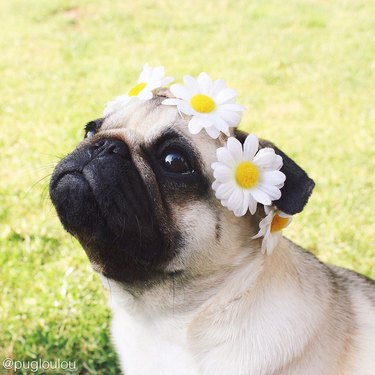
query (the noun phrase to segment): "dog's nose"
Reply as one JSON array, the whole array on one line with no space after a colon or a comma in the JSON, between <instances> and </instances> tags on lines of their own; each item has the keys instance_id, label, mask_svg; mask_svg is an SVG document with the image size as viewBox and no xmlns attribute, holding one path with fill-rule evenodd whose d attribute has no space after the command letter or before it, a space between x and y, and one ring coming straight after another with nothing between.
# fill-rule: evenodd
<instances>
[{"instance_id":1,"label":"dog's nose","mask_svg":"<svg viewBox=\"0 0 375 375\"><path fill-rule=\"evenodd\" d=\"M117 154L125 158L130 158L130 154L128 146L123 142L117 139L101 139L90 146L88 151L92 157L99 157L108 155L113 154Z\"/></svg>"}]
</instances>

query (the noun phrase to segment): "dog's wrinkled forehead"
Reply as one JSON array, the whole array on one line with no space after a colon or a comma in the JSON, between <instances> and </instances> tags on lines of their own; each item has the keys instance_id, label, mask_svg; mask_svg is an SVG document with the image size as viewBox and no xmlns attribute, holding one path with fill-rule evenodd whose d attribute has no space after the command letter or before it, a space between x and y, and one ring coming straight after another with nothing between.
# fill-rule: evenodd
<instances>
[{"instance_id":1,"label":"dog's wrinkled forehead","mask_svg":"<svg viewBox=\"0 0 375 375\"><path fill-rule=\"evenodd\" d=\"M177 122L180 117L176 109L169 106L162 105L161 101L165 98L161 97L155 97L151 100L144 101L138 100L132 101L122 108L108 116L103 123L101 130L109 130L122 128L131 129L139 133L146 135L158 133L165 128Z\"/></svg>"},{"instance_id":2,"label":"dog's wrinkled forehead","mask_svg":"<svg viewBox=\"0 0 375 375\"><path fill-rule=\"evenodd\" d=\"M145 101L137 100L133 101L105 118L100 129L100 133L109 135L122 133L126 138L138 141L146 145L150 144L154 142L165 134L171 131L178 133L192 144L199 152L204 154L204 161L210 163L214 160L217 147L222 146L223 142L221 139L215 140L210 137L204 132L194 135L190 133L187 126L189 119L181 117L175 106L167 106L161 104L166 96L155 96L153 99Z\"/></svg>"}]
</instances>

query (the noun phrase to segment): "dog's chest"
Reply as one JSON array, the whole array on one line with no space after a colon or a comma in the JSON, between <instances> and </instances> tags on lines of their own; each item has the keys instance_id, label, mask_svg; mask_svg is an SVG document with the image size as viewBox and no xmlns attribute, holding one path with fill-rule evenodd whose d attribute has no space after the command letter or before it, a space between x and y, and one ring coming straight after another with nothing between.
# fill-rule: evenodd
<instances>
[{"instance_id":1,"label":"dog's chest","mask_svg":"<svg viewBox=\"0 0 375 375\"><path fill-rule=\"evenodd\" d=\"M140 375L149 374L158 375L167 374L194 375L198 374L191 355L188 348L186 336L186 325L183 318L165 317L149 320L145 317L133 317L122 310L120 311L114 311L114 315L112 323L112 332L113 340L121 362L122 370L128 375Z\"/></svg>"}]
</instances>

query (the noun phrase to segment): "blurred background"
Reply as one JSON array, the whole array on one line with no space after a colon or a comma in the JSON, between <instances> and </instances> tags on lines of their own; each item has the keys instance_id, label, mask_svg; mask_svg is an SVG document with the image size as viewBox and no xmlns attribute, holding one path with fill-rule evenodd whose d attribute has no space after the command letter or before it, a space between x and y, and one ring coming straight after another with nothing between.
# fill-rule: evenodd
<instances>
[{"instance_id":1,"label":"blurred background","mask_svg":"<svg viewBox=\"0 0 375 375\"><path fill-rule=\"evenodd\" d=\"M374 176L375 110L375 2L362 0L251 0L181 1L65 0L0 0L0 290L0 358L60 360L76 361L75 374L119 374L116 358L110 343L108 326L110 317L105 293L78 243L63 231L49 200L48 191L49 176L60 157L71 151L82 138L84 123L101 116L104 104L131 87L145 63L164 65L168 74L180 80L184 74L196 75L204 70L214 78L222 78L239 93L239 103L248 107L240 128L271 140L302 166L316 182L315 192L305 210L295 218L285 235L314 253L322 260L352 269L375 278Z\"/></svg>"}]
</instances>

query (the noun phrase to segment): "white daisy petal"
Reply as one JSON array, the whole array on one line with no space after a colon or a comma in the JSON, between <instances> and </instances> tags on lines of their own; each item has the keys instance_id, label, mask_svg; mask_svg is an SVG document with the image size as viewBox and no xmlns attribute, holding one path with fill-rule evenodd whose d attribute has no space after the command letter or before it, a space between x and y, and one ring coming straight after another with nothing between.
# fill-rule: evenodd
<instances>
[{"instance_id":1,"label":"white daisy petal","mask_svg":"<svg viewBox=\"0 0 375 375\"><path fill-rule=\"evenodd\" d=\"M105 116L107 116L116 111L119 110L124 107L130 102L131 98L127 95L123 95L119 96L112 101L108 102L105 107L103 114Z\"/></svg>"},{"instance_id":2,"label":"white daisy petal","mask_svg":"<svg viewBox=\"0 0 375 375\"><path fill-rule=\"evenodd\" d=\"M243 191L243 199L241 211L241 215L238 216L244 216L247 212L249 208L250 196L249 192L245 191Z\"/></svg>"},{"instance_id":3,"label":"white daisy petal","mask_svg":"<svg viewBox=\"0 0 375 375\"><path fill-rule=\"evenodd\" d=\"M229 137L227 141L227 143L228 149L232 156L234 160L241 160L243 155L242 145L241 144L239 140L233 137Z\"/></svg>"},{"instance_id":4,"label":"white daisy petal","mask_svg":"<svg viewBox=\"0 0 375 375\"><path fill-rule=\"evenodd\" d=\"M203 116L197 116L197 117L202 124L205 129L213 127L220 133L221 132L217 129L216 128L215 124L215 120L213 116L201 115Z\"/></svg>"},{"instance_id":5,"label":"white daisy petal","mask_svg":"<svg viewBox=\"0 0 375 375\"><path fill-rule=\"evenodd\" d=\"M245 109L245 107L241 105L233 103L228 103L226 104L222 104L221 107L222 110L226 110L236 112L243 112Z\"/></svg>"},{"instance_id":6,"label":"white daisy petal","mask_svg":"<svg viewBox=\"0 0 375 375\"><path fill-rule=\"evenodd\" d=\"M227 207L227 200L221 200L221 204L225 207Z\"/></svg>"},{"instance_id":7,"label":"white daisy petal","mask_svg":"<svg viewBox=\"0 0 375 375\"><path fill-rule=\"evenodd\" d=\"M205 127L205 129L207 133L211 138L216 139L219 137L220 133L220 132L216 127L212 126L208 127Z\"/></svg>"},{"instance_id":8,"label":"white daisy petal","mask_svg":"<svg viewBox=\"0 0 375 375\"><path fill-rule=\"evenodd\" d=\"M174 78L170 76L166 77L161 80L161 86L166 86L170 84L170 83L174 81Z\"/></svg>"},{"instance_id":9,"label":"white daisy petal","mask_svg":"<svg viewBox=\"0 0 375 375\"><path fill-rule=\"evenodd\" d=\"M207 95L210 93L212 86L212 81L208 74L204 72L203 72L201 73L200 73L197 79L198 85L199 83L200 90L202 93Z\"/></svg>"},{"instance_id":10,"label":"white daisy petal","mask_svg":"<svg viewBox=\"0 0 375 375\"><path fill-rule=\"evenodd\" d=\"M249 194L246 194L242 191L240 191L240 199L239 204L237 208L233 209L233 212L236 217L240 217L245 215L247 211L248 207L247 205L245 206L244 207L245 201L246 198L246 202L248 203L247 198L244 197Z\"/></svg>"},{"instance_id":11,"label":"white daisy petal","mask_svg":"<svg viewBox=\"0 0 375 375\"><path fill-rule=\"evenodd\" d=\"M234 127L238 125L240 123L241 119L241 114L237 113L238 112L227 111L221 110L219 106L217 113L224 121L228 123L229 126Z\"/></svg>"},{"instance_id":12,"label":"white daisy petal","mask_svg":"<svg viewBox=\"0 0 375 375\"><path fill-rule=\"evenodd\" d=\"M280 184L285 182L286 177L284 173L280 171L276 170L277 171L266 171L261 174L261 178L260 181L261 183L275 185Z\"/></svg>"},{"instance_id":13,"label":"white daisy petal","mask_svg":"<svg viewBox=\"0 0 375 375\"><path fill-rule=\"evenodd\" d=\"M202 127L200 125L189 122L188 127L190 133L194 135L199 134L202 129Z\"/></svg>"},{"instance_id":14,"label":"white daisy petal","mask_svg":"<svg viewBox=\"0 0 375 375\"><path fill-rule=\"evenodd\" d=\"M197 134L201 131L203 127L198 118L193 116L189 122L188 127L191 134Z\"/></svg>"},{"instance_id":15,"label":"white daisy petal","mask_svg":"<svg viewBox=\"0 0 375 375\"><path fill-rule=\"evenodd\" d=\"M278 169L279 171L283 165L283 160L281 156L276 154L275 155L274 164L270 168L274 169Z\"/></svg>"},{"instance_id":16,"label":"white daisy petal","mask_svg":"<svg viewBox=\"0 0 375 375\"><path fill-rule=\"evenodd\" d=\"M254 159L254 163L259 167L265 170L278 170L282 167L283 163L282 157L281 156L276 154L272 148L263 148L258 152Z\"/></svg>"},{"instance_id":17,"label":"white daisy petal","mask_svg":"<svg viewBox=\"0 0 375 375\"><path fill-rule=\"evenodd\" d=\"M162 101L162 104L165 105L177 105L179 104L181 100L179 99L166 99Z\"/></svg>"},{"instance_id":18,"label":"white daisy petal","mask_svg":"<svg viewBox=\"0 0 375 375\"><path fill-rule=\"evenodd\" d=\"M159 66L154 68L153 68L152 72L152 76L153 76L155 80L159 80L160 81L165 74L165 70L163 66Z\"/></svg>"},{"instance_id":19,"label":"white daisy petal","mask_svg":"<svg viewBox=\"0 0 375 375\"><path fill-rule=\"evenodd\" d=\"M259 150L257 154L254 158L254 162L259 168L266 169L272 168L273 169L280 169L278 168L277 168L279 164L279 160L277 159L273 149L268 148L264 148Z\"/></svg>"},{"instance_id":20,"label":"white daisy petal","mask_svg":"<svg viewBox=\"0 0 375 375\"><path fill-rule=\"evenodd\" d=\"M261 237L265 235L268 229L269 223L273 219L268 216L267 216L261 220L259 224L259 228L260 228L257 234L252 237L252 239L260 238ZM270 220L268 219L272 219Z\"/></svg>"},{"instance_id":21,"label":"white daisy petal","mask_svg":"<svg viewBox=\"0 0 375 375\"><path fill-rule=\"evenodd\" d=\"M250 190L250 192L251 194L256 201L264 205L269 205L272 203L270 197L265 193L257 188L254 188Z\"/></svg>"},{"instance_id":22,"label":"white daisy petal","mask_svg":"<svg viewBox=\"0 0 375 375\"><path fill-rule=\"evenodd\" d=\"M201 128L205 128L212 127L213 126L214 118L213 120L212 116L207 116L201 115L203 116L193 116L193 117L197 123L198 123L203 127Z\"/></svg>"},{"instance_id":23,"label":"white daisy petal","mask_svg":"<svg viewBox=\"0 0 375 375\"><path fill-rule=\"evenodd\" d=\"M216 193L216 191L220 185L220 183L218 181L214 181L211 186L212 186L212 188Z\"/></svg>"},{"instance_id":24,"label":"white daisy petal","mask_svg":"<svg viewBox=\"0 0 375 375\"><path fill-rule=\"evenodd\" d=\"M211 168L214 170L219 169L217 168L228 167L221 162L217 161L216 161L212 163L211 164Z\"/></svg>"},{"instance_id":25,"label":"white daisy petal","mask_svg":"<svg viewBox=\"0 0 375 375\"><path fill-rule=\"evenodd\" d=\"M216 193L216 197L219 199L225 199L225 200L229 199L229 198L235 189L233 185L229 182L227 183L222 184L217 188Z\"/></svg>"},{"instance_id":26,"label":"white daisy petal","mask_svg":"<svg viewBox=\"0 0 375 375\"><path fill-rule=\"evenodd\" d=\"M231 99L236 98L237 94L236 90L228 88L226 88L222 90L218 92L219 93L215 96L215 100L218 104L222 104Z\"/></svg>"},{"instance_id":27,"label":"white daisy petal","mask_svg":"<svg viewBox=\"0 0 375 375\"><path fill-rule=\"evenodd\" d=\"M186 87L191 93L192 95L198 93L199 91L199 86L197 82L193 77L189 75L185 75L183 78L183 81Z\"/></svg>"},{"instance_id":28,"label":"white daisy petal","mask_svg":"<svg viewBox=\"0 0 375 375\"><path fill-rule=\"evenodd\" d=\"M216 168L214 172L214 176L218 181L225 182L229 180L232 176L233 174L232 170L225 165L221 165L220 168Z\"/></svg>"},{"instance_id":29,"label":"white daisy petal","mask_svg":"<svg viewBox=\"0 0 375 375\"><path fill-rule=\"evenodd\" d=\"M225 135L230 136L229 126L228 125L223 119L218 116L217 116L214 121L215 127L220 131L224 133Z\"/></svg>"},{"instance_id":30,"label":"white daisy petal","mask_svg":"<svg viewBox=\"0 0 375 375\"><path fill-rule=\"evenodd\" d=\"M217 158L219 161L227 165L232 168L236 165L236 161L235 161L230 153L225 147L221 147L216 150Z\"/></svg>"},{"instance_id":31,"label":"white daisy petal","mask_svg":"<svg viewBox=\"0 0 375 375\"><path fill-rule=\"evenodd\" d=\"M256 211L257 207L257 202L249 192L249 210L252 215L254 215Z\"/></svg>"},{"instance_id":32,"label":"white daisy petal","mask_svg":"<svg viewBox=\"0 0 375 375\"><path fill-rule=\"evenodd\" d=\"M269 213L273 211L273 207L271 206L264 206L264 210L266 215L267 215L268 217Z\"/></svg>"},{"instance_id":33,"label":"white daisy petal","mask_svg":"<svg viewBox=\"0 0 375 375\"><path fill-rule=\"evenodd\" d=\"M235 189L230 196L228 200L228 209L233 211L238 209L241 207L242 199L242 190L236 189Z\"/></svg>"},{"instance_id":34,"label":"white daisy petal","mask_svg":"<svg viewBox=\"0 0 375 375\"><path fill-rule=\"evenodd\" d=\"M268 241L268 237L269 236L265 235L262 241L261 248L262 255L263 254L265 254L267 250Z\"/></svg>"},{"instance_id":35,"label":"white daisy petal","mask_svg":"<svg viewBox=\"0 0 375 375\"><path fill-rule=\"evenodd\" d=\"M145 64L143 68L143 70L140 75L137 82L139 83L144 82L148 82L150 78L152 72L152 68L147 64Z\"/></svg>"},{"instance_id":36,"label":"white daisy petal","mask_svg":"<svg viewBox=\"0 0 375 375\"><path fill-rule=\"evenodd\" d=\"M254 156L258 150L259 147L259 143L258 139L254 134L251 134L246 137L243 148L244 148L243 155L244 153L244 159L247 160L255 160Z\"/></svg>"},{"instance_id":37,"label":"white daisy petal","mask_svg":"<svg viewBox=\"0 0 375 375\"><path fill-rule=\"evenodd\" d=\"M136 96L140 99L143 100L149 100L153 98L153 93L151 91L147 91L143 90Z\"/></svg>"},{"instance_id":38,"label":"white daisy petal","mask_svg":"<svg viewBox=\"0 0 375 375\"><path fill-rule=\"evenodd\" d=\"M228 99L226 102L222 103L222 105L227 104L236 104L236 98L232 98L234 99ZM243 108L245 108L244 106Z\"/></svg>"},{"instance_id":39,"label":"white daisy petal","mask_svg":"<svg viewBox=\"0 0 375 375\"><path fill-rule=\"evenodd\" d=\"M183 86L180 84L173 84L170 88L170 90L175 97L186 100L189 100L191 96L190 92Z\"/></svg>"},{"instance_id":40,"label":"white daisy petal","mask_svg":"<svg viewBox=\"0 0 375 375\"><path fill-rule=\"evenodd\" d=\"M260 228L257 234L251 237L252 239L256 239L264 236L266 232L266 231L265 227L261 227L259 223Z\"/></svg>"},{"instance_id":41,"label":"white daisy petal","mask_svg":"<svg viewBox=\"0 0 375 375\"><path fill-rule=\"evenodd\" d=\"M271 185L263 184L261 183L256 187L260 190L267 194L272 201L274 201L280 199L281 195L281 193L280 189L275 186Z\"/></svg>"},{"instance_id":42,"label":"white daisy petal","mask_svg":"<svg viewBox=\"0 0 375 375\"><path fill-rule=\"evenodd\" d=\"M186 101L180 100L180 102L178 104L178 110L183 113L189 115L194 115L194 111L192 110L190 106Z\"/></svg>"},{"instance_id":43,"label":"white daisy petal","mask_svg":"<svg viewBox=\"0 0 375 375\"><path fill-rule=\"evenodd\" d=\"M290 219L291 221L292 219L292 215L287 214L281 211L278 211L278 215L281 217Z\"/></svg>"},{"instance_id":44,"label":"white daisy petal","mask_svg":"<svg viewBox=\"0 0 375 375\"><path fill-rule=\"evenodd\" d=\"M268 241L267 248L267 255L271 255L274 250L280 241L280 240L282 236L282 232L276 232L278 233L270 234Z\"/></svg>"},{"instance_id":45,"label":"white daisy petal","mask_svg":"<svg viewBox=\"0 0 375 375\"><path fill-rule=\"evenodd\" d=\"M216 98L216 96L218 93L226 88L225 82L223 80L219 79L214 81L212 89L210 93L210 96L214 98Z\"/></svg>"},{"instance_id":46,"label":"white daisy petal","mask_svg":"<svg viewBox=\"0 0 375 375\"><path fill-rule=\"evenodd\" d=\"M162 80L160 79L155 79L155 77L154 77L148 81L146 87L143 89L150 91L152 91L162 86Z\"/></svg>"}]
</instances>

